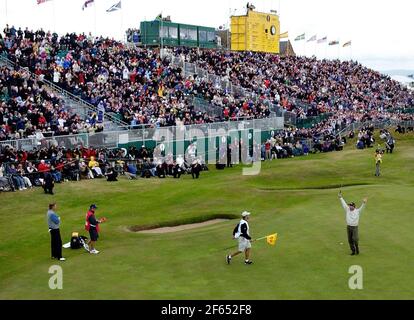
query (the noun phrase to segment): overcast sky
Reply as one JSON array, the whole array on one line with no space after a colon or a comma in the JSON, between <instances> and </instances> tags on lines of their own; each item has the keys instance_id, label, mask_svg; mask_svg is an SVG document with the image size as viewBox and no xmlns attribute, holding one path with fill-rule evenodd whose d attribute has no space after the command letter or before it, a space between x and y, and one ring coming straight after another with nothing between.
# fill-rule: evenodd
<instances>
[{"instance_id":1,"label":"overcast sky","mask_svg":"<svg viewBox=\"0 0 414 320\"><path fill-rule=\"evenodd\" d=\"M282 32L289 31L289 37L297 53L308 56L316 54L318 58L328 58L355 59L377 70L400 69L414 69L414 41L413 26L414 0L409 0L257 0L251 1L259 11L277 10L280 14ZM95 4L82 12L82 6L85 0L55 0L37 6L37 0L0 0L0 17L2 27L7 22L16 26L34 28L55 29L59 32L76 31L97 33L121 39L123 29L139 26L139 22L145 19L152 20L161 12L165 15L170 15L173 21L215 27L228 24L230 13L244 14L247 0L152 0L148 1L134 0L122 0L123 10L111 13L105 13L108 8L120 0L95 0ZM324 44L306 43L305 41L295 42L294 37L305 32L307 40L316 33L319 39L327 35L328 40L340 40L341 46L330 47ZM342 48L342 44L352 39L352 48Z\"/></svg>"}]
</instances>

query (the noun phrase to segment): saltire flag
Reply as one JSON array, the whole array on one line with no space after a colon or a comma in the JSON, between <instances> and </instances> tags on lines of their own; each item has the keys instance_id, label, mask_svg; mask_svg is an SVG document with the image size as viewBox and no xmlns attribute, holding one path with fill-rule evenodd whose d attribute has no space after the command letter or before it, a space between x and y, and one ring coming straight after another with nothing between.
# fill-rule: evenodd
<instances>
[{"instance_id":1,"label":"saltire flag","mask_svg":"<svg viewBox=\"0 0 414 320\"><path fill-rule=\"evenodd\" d=\"M276 233L277 234L273 234L266 237L266 240L268 244L274 246L276 243L278 234Z\"/></svg>"},{"instance_id":2,"label":"saltire flag","mask_svg":"<svg viewBox=\"0 0 414 320\"><path fill-rule=\"evenodd\" d=\"M317 37L317 35L312 36L308 41L307 39L307 42L316 41Z\"/></svg>"},{"instance_id":3,"label":"saltire flag","mask_svg":"<svg viewBox=\"0 0 414 320\"><path fill-rule=\"evenodd\" d=\"M82 7L82 10L86 10L84 9L87 8L92 4L94 3L94 0L86 0Z\"/></svg>"},{"instance_id":4,"label":"saltire flag","mask_svg":"<svg viewBox=\"0 0 414 320\"><path fill-rule=\"evenodd\" d=\"M121 9L122 8L121 6L121 2L123 1L119 1L118 3L113 5L107 10L105 11L108 12L113 12Z\"/></svg>"},{"instance_id":5,"label":"saltire flag","mask_svg":"<svg viewBox=\"0 0 414 320\"><path fill-rule=\"evenodd\" d=\"M45 3L46 2L53 1L51 0L37 0L37 4L39 5Z\"/></svg>"},{"instance_id":6,"label":"saltire flag","mask_svg":"<svg viewBox=\"0 0 414 320\"><path fill-rule=\"evenodd\" d=\"M343 47L347 47L352 45L352 41L350 41L346 42L343 46Z\"/></svg>"},{"instance_id":7,"label":"saltire flag","mask_svg":"<svg viewBox=\"0 0 414 320\"><path fill-rule=\"evenodd\" d=\"M298 41L306 39L305 38L305 33L302 34L296 37L294 41Z\"/></svg>"},{"instance_id":8,"label":"saltire flag","mask_svg":"<svg viewBox=\"0 0 414 320\"><path fill-rule=\"evenodd\" d=\"M281 39L290 37L288 36L288 32L283 32L285 33L281 33L280 36Z\"/></svg>"},{"instance_id":9,"label":"saltire flag","mask_svg":"<svg viewBox=\"0 0 414 320\"><path fill-rule=\"evenodd\" d=\"M162 13L160 13L155 19L155 21L161 21L162 19Z\"/></svg>"},{"instance_id":10,"label":"saltire flag","mask_svg":"<svg viewBox=\"0 0 414 320\"><path fill-rule=\"evenodd\" d=\"M339 41L331 41L330 43L329 41L329 46L338 45L339 43Z\"/></svg>"},{"instance_id":11,"label":"saltire flag","mask_svg":"<svg viewBox=\"0 0 414 320\"><path fill-rule=\"evenodd\" d=\"M317 40L317 42L318 44L323 43L327 41L327 37L324 37L324 38Z\"/></svg>"}]
</instances>

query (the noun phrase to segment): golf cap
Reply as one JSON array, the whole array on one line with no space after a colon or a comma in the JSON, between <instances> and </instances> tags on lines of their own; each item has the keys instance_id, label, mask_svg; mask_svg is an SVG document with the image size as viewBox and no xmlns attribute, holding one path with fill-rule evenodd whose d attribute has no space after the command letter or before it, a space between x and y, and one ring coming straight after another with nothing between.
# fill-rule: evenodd
<instances>
[{"instance_id":1,"label":"golf cap","mask_svg":"<svg viewBox=\"0 0 414 320\"><path fill-rule=\"evenodd\" d=\"M245 211L243 212L242 213L242 217L246 217L251 215L251 213L246 211Z\"/></svg>"},{"instance_id":2,"label":"golf cap","mask_svg":"<svg viewBox=\"0 0 414 320\"><path fill-rule=\"evenodd\" d=\"M90 209L97 209L97 206L94 204L93 203L90 207Z\"/></svg>"}]
</instances>

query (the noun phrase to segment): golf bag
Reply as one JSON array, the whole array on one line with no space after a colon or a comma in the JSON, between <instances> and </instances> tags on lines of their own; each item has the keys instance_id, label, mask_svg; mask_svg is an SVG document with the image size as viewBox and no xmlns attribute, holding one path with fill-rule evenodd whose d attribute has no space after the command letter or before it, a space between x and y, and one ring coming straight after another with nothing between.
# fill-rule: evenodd
<instances>
[{"instance_id":1,"label":"golf bag","mask_svg":"<svg viewBox=\"0 0 414 320\"><path fill-rule=\"evenodd\" d=\"M84 236L79 236L79 234L74 232L72 235L70 244L70 248L73 249L79 249L83 247L87 251L89 251L89 246L88 248L87 242L88 238Z\"/></svg>"}]
</instances>

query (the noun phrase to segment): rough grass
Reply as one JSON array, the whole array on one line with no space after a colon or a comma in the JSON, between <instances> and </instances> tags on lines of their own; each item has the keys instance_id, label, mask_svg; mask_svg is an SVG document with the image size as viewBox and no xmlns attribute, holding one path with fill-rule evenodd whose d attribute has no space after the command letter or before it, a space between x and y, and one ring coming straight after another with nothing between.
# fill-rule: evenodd
<instances>
[{"instance_id":1,"label":"rough grass","mask_svg":"<svg viewBox=\"0 0 414 320\"><path fill-rule=\"evenodd\" d=\"M414 223L412 206L414 191L414 139L412 134L397 137L396 154L385 155L381 178L374 177L374 150L355 150L351 143L344 152L312 155L305 157L264 163L260 175L251 177L243 176L240 167L218 171L213 168L196 181L185 175L182 179L122 180L114 184L99 180L57 185L55 197L45 195L38 189L32 191L0 194L0 299L414 299L414 248ZM52 200L58 203L58 211L63 221L61 230L64 242L68 241L73 230L83 234L84 215L91 202L99 204L98 217L106 216L109 220L103 227L97 248L102 252L95 257L82 250L64 250L67 261L63 263L63 291L53 291L48 288L50 260L50 246L45 217L47 206ZM254 238L277 232L280 236L274 248L261 241L253 244L253 266L245 266L240 257L235 258L231 266L225 265L226 248L236 244L230 237L236 221L228 221L202 228L173 233L152 235L127 232L126 226L165 226L172 222L187 222L217 215L238 215L245 210L252 211L251 231ZM361 256L351 257L347 246L344 214L337 197L338 189L342 184L345 200L359 203L366 195L369 199L360 224ZM364 271L364 290L350 291L348 268L353 265L360 265Z\"/></svg>"}]
</instances>

